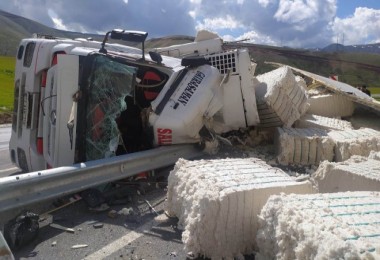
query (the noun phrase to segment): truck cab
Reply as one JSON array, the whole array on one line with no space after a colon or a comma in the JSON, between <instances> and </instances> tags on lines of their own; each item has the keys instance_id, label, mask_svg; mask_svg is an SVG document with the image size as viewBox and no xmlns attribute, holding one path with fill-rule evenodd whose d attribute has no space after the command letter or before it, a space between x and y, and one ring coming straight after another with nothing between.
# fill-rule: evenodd
<instances>
[{"instance_id":1,"label":"truck cab","mask_svg":"<svg viewBox=\"0 0 380 260\"><path fill-rule=\"evenodd\" d=\"M201 133L205 128L207 137L233 130L254 125L259 122L257 113L253 79L254 66L251 64L248 52L243 50L224 51L219 48L208 48L206 44L214 44L221 40L213 40L185 46L186 53L197 47L196 56L182 58L165 56L155 52L145 54L144 43L148 33L134 31L112 30L106 34L103 42L80 39L62 39L32 38L22 40L17 57L15 84L15 98L10 150L12 161L25 172L63 166L135 152L152 148L156 146L204 142L204 137ZM131 41L143 44L141 49L107 42L108 38Z\"/></svg>"}]
</instances>

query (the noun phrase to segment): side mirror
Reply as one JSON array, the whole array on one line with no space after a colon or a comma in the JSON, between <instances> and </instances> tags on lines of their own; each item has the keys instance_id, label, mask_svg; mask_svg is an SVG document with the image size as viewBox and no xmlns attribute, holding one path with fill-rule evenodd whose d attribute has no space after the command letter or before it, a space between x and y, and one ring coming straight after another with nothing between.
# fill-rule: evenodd
<instances>
[{"instance_id":1,"label":"side mirror","mask_svg":"<svg viewBox=\"0 0 380 260\"><path fill-rule=\"evenodd\" d=\"M127 31L119 29L115 29L111 31L110 38L113 39L127 41L142 43L145 42L146 38L147 38L148 34L147 32L137 31Z\"/></svg>"},{"instance_id":2,"label":"side mirror","mask_svg":"<svg viewBox=\"0 0 380 260\"><path fill-rule=\"evenodd\" d=\"M142 58L144 61L145 57L145 50L144 43L148 35L148 33L147 32L137 31L128 31L121 29L114 29L114 30L107 32L101 45L99 52L103 53L107 53L107 51L105 48L105 44L109 36L111 39L120 40L134 42L142 43Z\"/></svg>"}]
</instances>

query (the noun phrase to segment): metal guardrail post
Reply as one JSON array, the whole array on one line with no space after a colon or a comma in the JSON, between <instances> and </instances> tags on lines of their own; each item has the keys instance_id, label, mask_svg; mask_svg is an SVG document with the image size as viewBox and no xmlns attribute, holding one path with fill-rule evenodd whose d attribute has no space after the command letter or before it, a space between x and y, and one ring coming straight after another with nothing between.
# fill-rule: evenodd
<instances>
[{"instance_id":1,"label":"metal guardrail post","mask_svg":"<svg viewBox=\"0 0 380 260\"><path fill-rule=\"evenodd\" d=\"M24 208L28 205L41 201L55 198L74 193L85 189L131 176L141 172L150 170L174 164L178 158L185 158L190 159L202 155L202 152L193 145L173 145L135 153L82 163L71 166L63 167L0 178L0 213L2 214L11 210L20 209Z\"/></svg>"},{"instance_id":2,"label":"metal guardrail post","mask_svg":"<svg viewBox=\"0 0 380 260\"><path fill-rule=\"evenodd\" d=\"M7 243L4 238L2 233L0 231L0 260L13 260L15 259Z\"/></svg>"}]
</instances>

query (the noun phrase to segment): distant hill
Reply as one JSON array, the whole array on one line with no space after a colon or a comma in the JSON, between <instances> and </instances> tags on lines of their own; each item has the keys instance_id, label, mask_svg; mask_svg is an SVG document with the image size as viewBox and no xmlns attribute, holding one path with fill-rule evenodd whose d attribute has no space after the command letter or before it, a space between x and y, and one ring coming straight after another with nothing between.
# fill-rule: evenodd
<instances>
[{"instance_id":1,"label":"distant hill","mask_svg":"<svg viewBox=\"0 0 380 260\"><path fill-rule=\"evenodd\" d=\"M16 53L18 45L21 39L30 37L34 34L52 35L56 37L71 38L87 38L91 37L95 40L102 41L105 35L89 34L59 30L49 27L29 19L9 13L0 10L0 56L14 56ZM194 37L186 36L171 36L169 37L165 37L154 39L149 39L146 43L146 47L151 48L191 42L194 40Z\"/></svg>"},{"instance_id":2,"label":"distant hill","mask_svg":"<svg viewBox=\"0 0 380 260\"><path fill-rule=\"evenodd\" d=\"M273 70L273 66L264 63L265 61L276 62L292 66L327 77L331 75L338 75L340 81L347 83L353 86L365 84L371 87L380 87L380 55L376 55L368 53L333 52L333 53L308 50L304 49L294 49L243 43L228 44L229 48L244 47L249 49L251 56L257 64L256 74L261 74Z\"/></svg>"},{"instance_id":3,"label":"distant hill","mask_svg":"<svg viewBox=\"0 0 380 260\"><path fill-rule=\"evenodd\" d=\"M320 51L325 52L340 52L359 53L371 53L380 54L380 43L375 43L377 44L357 45L350 45L346 46L341 44L331 44L327 46L320 50Z\"/></svg>"},{"instance_id":4,"label":"distant hill","mask_svg":"<svg viewBox=\"0 0 380 260\"><path fill-rule=\"evenodd\" d=\"M226 48L244 47L249 49L252 57L257 64L256 74L260 74L273 69L273 67L264 63L266 61L277 62L289 65L309 71L327 77L332 74L339 75L339 80L354 86L364 84L373 87L380 87L380 55L375 51L380 50L380 44L346 46L333 44L319 50L294 49L287 47L276 47L263 45L242 43L227 43ZM35 33L51 35L59 37L74 38L86 38L91 37L95 40L102 40L104 36L93 34L84 34L76 32L64 31L51 28L31 20L9 13L0 10L0 56L15 56L19 41L23 38L30 37ZM148 39L145 45L148 48L162 47L177 44L192 42L195 38L190 36L177 35L158 38L154 38Z\"/></svg>"}]
</instances>

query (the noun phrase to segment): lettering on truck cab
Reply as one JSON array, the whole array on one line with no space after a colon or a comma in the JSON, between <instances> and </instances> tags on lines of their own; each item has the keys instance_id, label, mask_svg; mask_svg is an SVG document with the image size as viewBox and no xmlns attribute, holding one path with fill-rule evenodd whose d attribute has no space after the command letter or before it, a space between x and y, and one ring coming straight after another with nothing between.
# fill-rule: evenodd
<instances>
[{"instance_id":1,"label":"lettering on truck cab","mask_svg":"<svg viewBox=\"0 0 380 260\"><path fill-rule=\"evenodd\" d=\"M172 144L172 130L170 129L157 128L157 133L158 145L168 145Z\"/></svg>"},{"instance_id":2,"label":"lettering on truck cab","mask_svg":"<svg viewBox=\"0 0 380 260\"><path fill-rule=\"evenodd\" d=\"M199 86L202 81L205 77L205 75L203 72L199 71L197 71L193 78L190 81L187 85L187 86L178 99L178 102L185 106L186 106L188 102L196 90Z\"/></svg>"}]
</instances>

